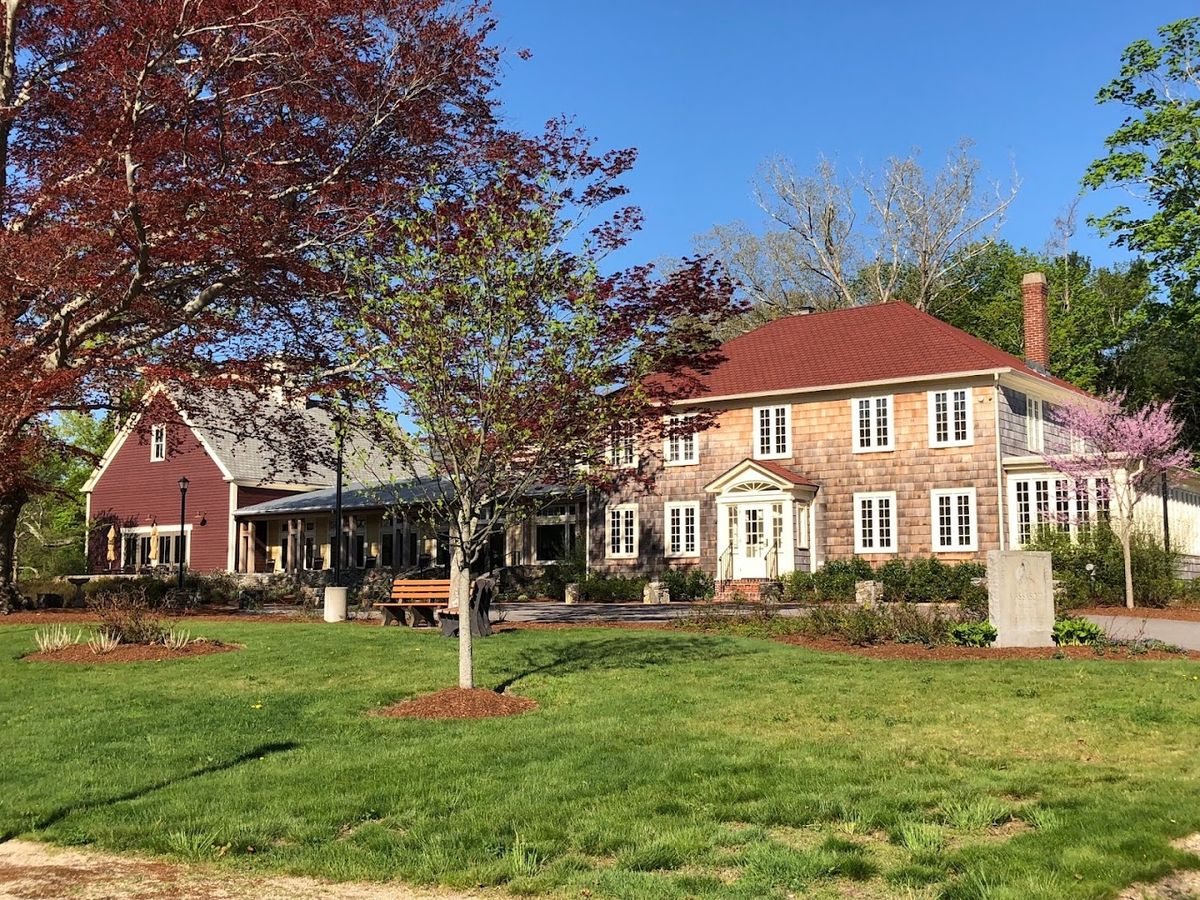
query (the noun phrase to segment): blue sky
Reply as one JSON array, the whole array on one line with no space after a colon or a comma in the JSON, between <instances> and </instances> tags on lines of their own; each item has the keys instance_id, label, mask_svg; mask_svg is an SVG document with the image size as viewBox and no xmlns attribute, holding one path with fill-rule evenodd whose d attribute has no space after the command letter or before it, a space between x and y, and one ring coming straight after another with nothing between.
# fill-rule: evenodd
<instances>
[{"instance_id":1,"label":"blue sky","mask_svg":"<svg viewBox=\"0 0 1200 900\"><path fill-rule=\"evenodd\" d=\"M1095 94L1117 72L1120 53L1134 39L1152 36L1159 25L1200 12L1194 1L1043 0L1039 2L784 2L780 0L599 0L495 0L499 42L510 50L531 49L531 60L507 59L502 93L511 123L533 129L553 115L570 114L605 146L639 148L639 165L627 182L647 221L628 262L689 253L693 236L722 221L759 221L748 183L765 157L782 153L807 172L822 153L845 166L877 168L888 156L918 147L933 168L960 137L972 138L987 175L1006 180L1015 166L1023 184L1003 233L1013 244L1042 248L1057 217L1076 194L1086 165L1101 154L1103 138L1124 118L1121 109L1096 105ZM1103 263L1122 257L1082 222L1075 246ZM1080 212L1105 211L1122 197L1088 192Z\"/></svg>"}]
</instances>

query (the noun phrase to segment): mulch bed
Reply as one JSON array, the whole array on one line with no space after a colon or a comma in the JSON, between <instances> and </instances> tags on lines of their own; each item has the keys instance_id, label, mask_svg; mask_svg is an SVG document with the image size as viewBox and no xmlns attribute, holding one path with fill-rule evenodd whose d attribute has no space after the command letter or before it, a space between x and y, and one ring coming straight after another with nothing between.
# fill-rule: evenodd
<instances>
[{"instance_id":1,"label":"mulch bed","mask_svg":"<svg viewBox=\"0 0 1200 900\"><path fill-rule=\"evenodd\" d=\"M95 653L85 644L75 644L61 650L28 654L23 659L42 662L55 662L77 664L98 664L173 660L226 652L241 649L236 645L214 641L195 641L182 650L174 650L160 644L121 644L109 653Z\"/></svg>"},{"instance_id":2,"label":"mulch bed","mask_svg":"<svg viewBox=\"0 0 1200 900\"><path fill-rule=\"evenodd\" d=\"M433 719L474 719L518 715L537 708L537 703L530 699L480 688L472 689L452 688L413 698L373 712L375 716Z\"/></svg>"},{"instance_id":3,"label":"mulch bed","mask_svg":"<svg viewBox=\"0 0 1200 900\"><path fill-rule=\"evenodd\" d=\"M1200 622L1200 607L1193 607L1175 606L1164 608L1137 607L1132 609L1122 606L1097 606L1072 610L1072 615L1085 615L1101 617L1110 617L1114 616L1153 619Z\"/></svg>"},{"instance_id":4,"label":"mulch bed","mask_svg":"<svg viewBox=\"0 0 1200 900\"><path fill-rule=\"evenodd\" d=\"M947 645L930 648L920 644L889 643L867 646L857 646L832 638L811 638L800 635L789 635L778 638L781 642L823 652L839 652L879 659L925 661L999 660L1018 660L1066 658L1084 660L1179 660L1183 659L1200 660L1200 650L1177 654L1156 649L1133 655L1125 648L1111 648L1098 655L1091 647L1076 646L1037 648L981 648Z\"/></svg>"}]
</instances>

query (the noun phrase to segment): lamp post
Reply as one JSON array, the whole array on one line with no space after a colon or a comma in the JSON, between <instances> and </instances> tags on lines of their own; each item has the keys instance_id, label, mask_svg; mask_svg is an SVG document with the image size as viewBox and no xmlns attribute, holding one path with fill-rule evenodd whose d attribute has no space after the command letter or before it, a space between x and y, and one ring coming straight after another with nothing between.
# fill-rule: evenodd
<instances>
[{"instance_id":1,"label":"lamp post","mask_svg":"<svg viewBox=\"0 0 1200 900\"><path fill-rule=\"evenodd\" d=\"M178 480L181 502L180 527L180 534L178 568L178 587L181 591L184 586L184 574L186 550L186 533L185 529L186 515L186 495L190 483L188 477L184 476Z\"/></svg>"}]
</instances>

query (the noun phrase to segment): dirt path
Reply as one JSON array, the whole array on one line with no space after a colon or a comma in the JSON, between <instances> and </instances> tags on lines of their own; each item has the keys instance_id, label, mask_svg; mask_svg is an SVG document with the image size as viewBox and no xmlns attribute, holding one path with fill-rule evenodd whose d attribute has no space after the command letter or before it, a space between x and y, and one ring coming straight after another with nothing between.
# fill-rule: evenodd
<instances>
[{"instance_id":1,"label":"dirt path","mask_svg":"<svg viewBox=\"0 0 1200 900\"><path fill-rule=\"evenodd\" d=\"M96 852L56 848L37 842L11 840L0 844L0 900L49 900L66 897L75 900L443 900L500 896L493 893L453 893L396 885L357 883L331 883L309 878L247 876L199 865L191 866Z\"/></svg>"}]
</instances>

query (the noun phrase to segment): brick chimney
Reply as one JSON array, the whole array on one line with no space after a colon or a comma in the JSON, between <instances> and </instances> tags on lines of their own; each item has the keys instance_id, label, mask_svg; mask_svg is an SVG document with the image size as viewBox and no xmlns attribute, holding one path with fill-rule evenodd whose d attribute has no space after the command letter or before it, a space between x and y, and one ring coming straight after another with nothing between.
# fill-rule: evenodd
<instances>
[{"instance_id":1,"label":"brick chimney","mask_svg":"<svg viewBox=\"0 0 1200 900\"><path fill-rule=\"evenodd\" d=\"M1031 367L1045 373L1049 372L1048 288L1046 276L1040 271L1023 275L1021 287L1023 302L1024 324L1024 353L1026 361Z\"/></svg>"}]
</instances>

